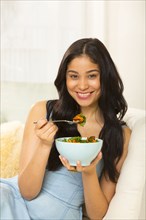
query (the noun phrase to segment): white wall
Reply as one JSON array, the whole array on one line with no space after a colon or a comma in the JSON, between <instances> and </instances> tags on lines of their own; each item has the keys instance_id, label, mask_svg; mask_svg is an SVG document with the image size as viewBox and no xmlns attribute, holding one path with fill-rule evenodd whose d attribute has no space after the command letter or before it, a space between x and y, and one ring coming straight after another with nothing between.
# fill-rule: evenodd
<instances>
[{"instance_id":1,"label":"white wall","mask_svg":"<svg viewBox=\"0 0 146 220\"><path fill-rule=\"evenodd\" d=\"M145 72L145 23L145 1L141 0L137 1L119 1L103 1L58 1L11 1L2 0L1 4L2 9L1 24L1 76L2 80L7 81L43 82L54 82L59 64L63 54L67 48L73 41L83 37L97 37L106 45L117 66L123 80L125 87L125 96L130 107L144 108Z\"/></svg>"},{"instance_id":2,"label":"white wall","mask_svg":"<svg viewBox=\"0 0 146 220\"><path fill-rule=\"evenodd\" d=\"M2 80L10 80L34 82L44 82L49 81L53 82L56 76L56 75L60 61L66 49L71 43L79 38L86 36L87 29L91 26L84 24L88 23L89 11L87 1L2 1L2 36L1 34L2 42ZM95 33L100 37L102 31L100 26ZM96 4L98 11L101 11L101 7L97 7L103 4L101 3ZM92 8L96 3L91 3ZM102 26L102 22L100 22Z\"/></svg>"},{"instance_id":3,"label":"white wall","mask_svg":"<svg viewBox=\"0 0 146 220\"><path fill-rule=\"evenodd\" d=\"M107 46L115 62L122 77L125 87L125 96L128 102L129 106L136 107L144 109L145 107L145 24L145 2L140 0L141 1L107 1L106 25L107 25L106 34L106 38Z\"/></svg>"}]
</instances>

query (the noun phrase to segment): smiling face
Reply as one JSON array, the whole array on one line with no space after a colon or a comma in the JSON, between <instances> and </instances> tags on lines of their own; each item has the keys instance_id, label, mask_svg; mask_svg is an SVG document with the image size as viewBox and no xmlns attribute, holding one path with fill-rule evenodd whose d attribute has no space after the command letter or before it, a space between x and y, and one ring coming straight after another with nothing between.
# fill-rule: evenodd
<instances>
[{"instance_id":1,"label":"smiling face","mask_svg":"<svg viewBox=\"0 0 146 220\"><path fill-rule=\"evenodd\" d=\"M91 61L91 60L88 56L84 55L83 55L73 59L69 64L67 69L66 76L66 81L67 89L69 93L78 104L82 107L97 106L97 100L99 99L100 95L100 73L99 66Z\"/></svg>"}]
</instances>

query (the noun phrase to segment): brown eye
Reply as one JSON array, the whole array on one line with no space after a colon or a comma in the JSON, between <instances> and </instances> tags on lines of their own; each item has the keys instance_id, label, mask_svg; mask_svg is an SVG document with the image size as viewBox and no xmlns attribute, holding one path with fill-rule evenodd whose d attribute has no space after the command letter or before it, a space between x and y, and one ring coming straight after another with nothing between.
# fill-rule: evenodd
<instances>
[{"instance_id":1,"label":"brown eye","mask_svg":"<svg viewBox=\"0 0 146 220\"><path fill-rule=\"evenodd\" d=\"M78 79L78 76L74 74L72 74L71 73L70 78L74 79Z\"/></svg>"},{"instance_id":2,"label":"brown eye","mask_svg":"<svg viewBox=\"0 0 146 220\"><path fill-rule=\"evenodd\" d=\"M97 76L97 74L91 74L87 76L89 77L87 78L91 79L95 79Z\"/></svg>"}]
</instances>

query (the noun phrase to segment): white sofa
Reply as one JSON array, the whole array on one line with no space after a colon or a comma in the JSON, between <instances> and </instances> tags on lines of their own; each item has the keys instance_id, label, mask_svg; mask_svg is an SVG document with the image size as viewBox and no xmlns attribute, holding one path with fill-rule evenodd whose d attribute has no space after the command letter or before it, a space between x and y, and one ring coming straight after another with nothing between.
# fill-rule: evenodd
<instances>
[{"instance_id":1,"label":"white sofa","mask_svg":"<svg viewBox=\"0 0 146 220\"><path fill-rule=\"evenodd\" d=\"M145 118L145 111L137 109L133 109L129 108L124 118L128 125L131 129L132 133L129 146L129 150L128 155L124 163L119 180L118 181L115 194L111 202L108 210L103 220L146 220L145 211ZM31 105L36 101L40 99L53 99L58 97L55 88L52 84L36 84L14 83L3 83L2 86L2 112L1 116L2 120L1 129L1 146L0 150L1 156L1 176L6 178L12 176L16 175L18 171L18 166L20 149L24 126L24 122L26 118L27 113Z\"/></svg>"},{"instance_id":2,"label":"white sofa","mask_svg":"<svg viewBox=\"0 0 146 220\"><path fill-rule=\"evenodd\" d=\"M103 220L126 220L124 219L131 220L146 220L145 209L145 153L145 143L146 145L145 138L146 118L145 111L140 110L136 109L129 109L124 118L129 127L131 128L132 132L129 145L129 150L128 155L126 159L122 168L121 174L117 183L116 192L111 202L107 213Z\"/></svg>"}]
</instances>

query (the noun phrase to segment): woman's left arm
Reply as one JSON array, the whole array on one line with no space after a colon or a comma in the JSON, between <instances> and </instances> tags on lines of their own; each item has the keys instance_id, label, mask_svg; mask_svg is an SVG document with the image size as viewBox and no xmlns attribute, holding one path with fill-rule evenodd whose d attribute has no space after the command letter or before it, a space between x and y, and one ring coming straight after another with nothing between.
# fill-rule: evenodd
<instances>
[{"instance_id":1,"label":"woman's left arm","mask_svg":"<svg viewBox=\"0 0 146 220\"><path fill-rule=\"evenodd\" d=\"M90 219L94 219L100 220L103 218L107 211L109 204L115 193L116 184L111 181L110 180L107 176L103 175L102 176L100 183L99 182L94 164L99 162L101 156L99 155L90 168L86 169L83 170L82 175L84 190L85 204L87 213ZM129 142L131 133L130 129L128 127L124 127L126 128L123 128L124 136L124 148L122 156L119 161L117 165L117 170L119 173L121 169L125 159L127 155Z\"/></svg>"}]
</instances>

